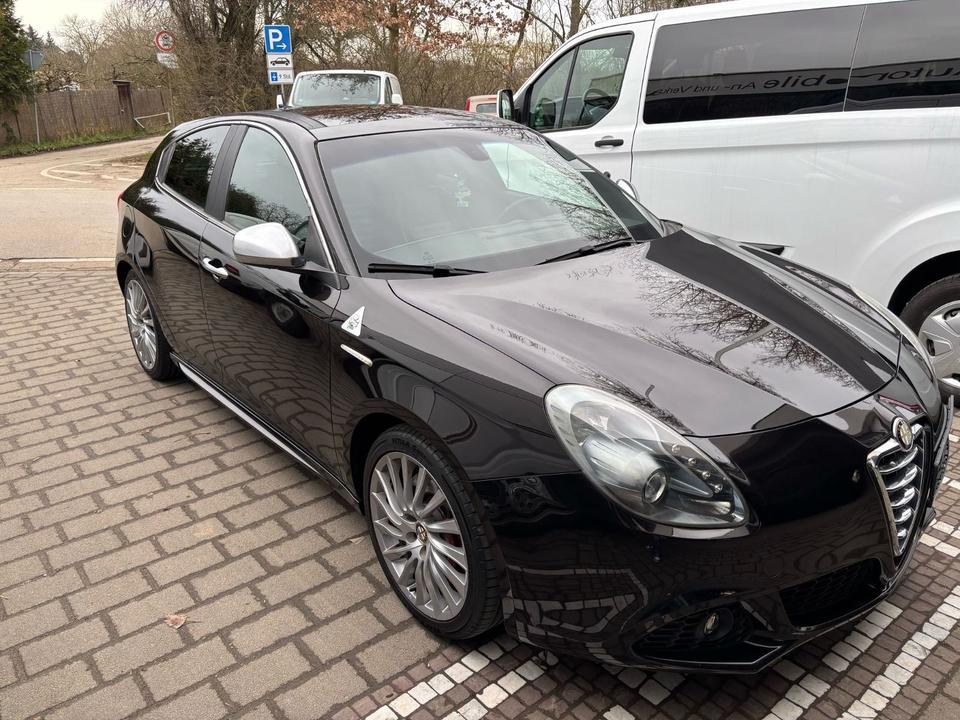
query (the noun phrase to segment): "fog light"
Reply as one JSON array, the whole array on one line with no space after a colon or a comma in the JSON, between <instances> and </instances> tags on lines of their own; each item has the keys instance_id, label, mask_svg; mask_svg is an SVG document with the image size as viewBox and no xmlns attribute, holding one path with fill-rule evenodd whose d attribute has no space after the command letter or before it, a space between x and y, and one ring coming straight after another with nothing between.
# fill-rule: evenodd
<instances>
[{"instance_id":1,"label":"fog light","mask_svg":"<svg viewBox=\"0 0 960 720\"><path fill-rule=\"evenodd\" d=\"M714 612L707 616L703 623L703 636L711 636L719 627L720 623L720 619L719 614Z\"/></svg>"}]
</instances>

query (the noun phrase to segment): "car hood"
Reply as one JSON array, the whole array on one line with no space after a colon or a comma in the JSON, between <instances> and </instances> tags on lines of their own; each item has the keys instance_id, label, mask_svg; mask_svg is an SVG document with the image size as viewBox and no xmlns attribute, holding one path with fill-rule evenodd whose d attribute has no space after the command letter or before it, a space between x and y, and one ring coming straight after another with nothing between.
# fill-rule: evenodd
<instances>
[{"instance_id":1,"label":"car hood","mask_svg":"<svg viewBox=\"0 0 960 720\"><path fill-rule=\"evenodd\" d=\"M629 399L686 435L713 436L776 428L837 410L880 390L896 373L900 343L896 330L845 287L804 268L792 267L785 261L696 231L682 230L651 242L546 265L461 277L390 281L400 299L479 339L556 383L581 383L610 390Z\"/></svg>"}]
</instances>

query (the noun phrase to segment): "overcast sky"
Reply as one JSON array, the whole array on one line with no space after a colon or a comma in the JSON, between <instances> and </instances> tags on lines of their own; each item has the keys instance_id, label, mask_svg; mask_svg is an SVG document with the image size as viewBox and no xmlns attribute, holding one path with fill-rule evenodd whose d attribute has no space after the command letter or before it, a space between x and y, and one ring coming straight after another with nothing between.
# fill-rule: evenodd
<instances>
[{"instance_id":1,"label":"overcast sky","mask_svg":"<svg viewBox=\"0 0 960 720\"><path fill-rule=\"evenodd\" d=\"M64 16L72 14L93 19L98 19L110 5L113 0L15 0L15 13L22 22L24 26L31 25L42 35L49 31L55 33Z\"/></svg>"}]
</instances>

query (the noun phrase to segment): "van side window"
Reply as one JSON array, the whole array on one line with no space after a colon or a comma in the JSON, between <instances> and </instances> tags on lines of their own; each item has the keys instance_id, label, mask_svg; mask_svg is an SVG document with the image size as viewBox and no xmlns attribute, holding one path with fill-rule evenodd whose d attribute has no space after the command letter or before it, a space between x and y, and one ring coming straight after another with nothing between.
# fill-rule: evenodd
<instances>
[{"instance_id":1,"label":"van side window","mask_svg":"<svg viewBox=\"0 0 960 720\"><path fill-rule=\"evenodd\" d=\"M854 110L956 106L960 105L960 7L955 0L917 0L907 3L892 3L867 6L856 54L845 109Z\"/></svg>"},{"instance_id":2,"label":"van side window","mask_svg":"<svg viewBox=\"0 0 960 720\"><path fill-rule=\"evenodd\" d=\"M537 130L547 130L559 127L560 114L562 110L563 99L575 49L567 52L551 65L533 84L530 91L529 118L529 126Z\"/></svg>"},{"instance_id":3,"label":"van side window","mask_svg":"<svg viewBox=\"0 0 960 720\"><path fill-rule=\"evenodd\" d=\"M209 186L218 154L229 128L223 124L195 132L177 141L163 180L165 185L201 208L205 207Z\"/></svg>"},{"instance_id":4,"label":"van side window","mask_svg":"<svg viewBox=\"0 0 960 720\"><path fill-rule=\"evenodd\" d=\"M842 110L858 29L863 13L862 5L718 19L663 27L657 34L650 70L643 117L648 124L835 111Z\"/></svg>"},{"instance_id":5,"label":"van side window","mask_svg":"<svg viewBox=\"0 0 960 720\"><path fill-rule=\"evenodd\" d=\"M566 128L589 126L595 124L611 110L618 100L632 41L632 34L596 38L578 46L569 88L566 93L561 127Z\"/></svg>"}]
</instances>

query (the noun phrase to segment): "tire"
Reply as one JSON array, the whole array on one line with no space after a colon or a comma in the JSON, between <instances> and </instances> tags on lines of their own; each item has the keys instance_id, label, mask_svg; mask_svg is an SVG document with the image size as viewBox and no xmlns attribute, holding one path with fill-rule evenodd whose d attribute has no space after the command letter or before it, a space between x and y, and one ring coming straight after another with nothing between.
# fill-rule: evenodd
<instances>
[{"instance_id":1,"label":"tire","mask_svg":"<svg viewBox=\"0 0 960 720\"><path fill-rule=\"evenodd\" d=\"M178 370L171 356L171 349L158 320L156 311L145 291L142 281L131 271L127 276L124 285L125 312L128 329L135 355L145 373L155 380L161 381L176 377ZM152 352L148 351L152 340Z\"/></svg>"},{"instance_id":2,"label":"tire","mask_svg":"<svg viewBox=\"0 0 960 720\"><path fill-rule=\"evenodd\" d=\"M960 374L960 274L941 279L925 287L910 299L900 315L905 324L918 335L923 345L929 353L937 376L943 378L951 378Z\"/></svg>"},{"instance_id":3,"label":"tire","mask_svg":"<svg viewBox=\"0 0 960 720\"><path fill-rule=\"evenodd\" d=\"M490 540L484 530L478 502L448 458L425 436L409 426L401 425L389 429L376 440L368 455L364 472L364 495L368 527L381 568L399 598L418 621L439 636L452 640L463 640L483 635L502 623L502 595L497 564ZM422 476L424 488L419 506L424 507L439 501L433 487L441 491L443 502L429 514L418 514L414 489L405 499L402 520L413 527L400 537L391 535L405 525L393 523L385 511L385 483L389 481L388 463L392 463L398 477L409 468L416 477L418 463L430 477ZM438 579L452 595L457 593L454 583L442 580L452 576L442 573L442 562L456 570L465 569L466 578L461 605L455 606L439 588ZM421 573L398 571L398 565L408 566L414 553L421 558L429 554L431 560L412 563L421 566ZM445 546L456 550L458 541L466 563L461 564L436 548ZM421 602L416 586L424 587L421 596L439 598L438 602ZM457 534L434 529L451 527L450 520L457 522ZM413 547L408 554L397 550L403 546ZM401 581L403 575L412 580L413 587ZM392 542L398 543L392 551L387 545Z\"/></svg>"}]
</instances>

